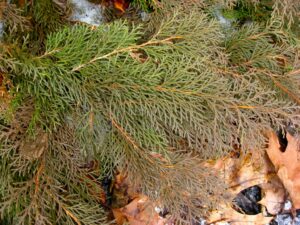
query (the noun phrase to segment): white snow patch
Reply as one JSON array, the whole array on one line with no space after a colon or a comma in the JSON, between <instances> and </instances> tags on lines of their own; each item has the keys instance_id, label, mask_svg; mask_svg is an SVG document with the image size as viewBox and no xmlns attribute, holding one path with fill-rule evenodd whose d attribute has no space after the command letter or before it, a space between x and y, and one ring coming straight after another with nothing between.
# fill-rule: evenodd
<instances>
[{"instance_id":1,"label":"white snow patch","mask_svg":"<svg viewBox=\"0 0 300 225\"><path fill-rule=\"evenodd\" d=\"M231 25L232 21L226 18L222 15L222 13L221 9L216 9L215 11L215 15L221 25L225 27L229 27L227 28L231 27Z\"/></svg>"},{"instance_id":2,"label":"white snow patch","mask_svg":"<svg viewBox=\"0 0 300 225\"><path fill-rule=\"evenodd\" d=\"M4 33L4 24L1 20L0 22L0 38L2 38Z\"/></svg>"},{"instance_id":3,"label":"white snow patch","mask_svg":"<svg viewBox=\"0 0 300 225\"><path fill-rule=\"evenodd\" d=\"M199 223L201 225L206 225L207 223L208 222L204 219L200 218Z\"/></svg>"},{"instance_id":4,"label":"white snow patch","mask_svg":"<svg viewBox=\"0 0 300 225\"><path fill-rule=\"evenodd\" d=\"M291 210L292 206L292 205L291 201L287 200L284 204L284 210L288 210L286 211Z\"/></svg>"},{"instance_id":5,"label":"white snow patch","mask_svg":"<svg viewBox=\"0 0 300 225\"><path fill-rule=\"evenodd\" d=\"M142 11L141 13L140 11L140 16L143 22L146 22L150 20L150 16L149 13Z\"/></svg>"},{"instance_id":6,"label":"white snow patch","mask_svg":"<svg viewBox=\"0 0 300 225\"><path fill-rule=\"evenodd\" d=\"M156 206L154 207L156 208L154 208L157 214L158 213L159 214L162 210L160 207Z\"/></svg>"},{"instance_id":7,"label":"white snow patch","mask_svg":"<svg viewBox=\"0 0 300 225\"><path fill-rule=\"evenodd\" d=\"M83 22L91 25L96 26L100 25L103 21L103 11L100 5L94 4L86 0L71 0L71 2L73 5L73 12L70 18L72 20Z\"/></svg>"}]
</instances>

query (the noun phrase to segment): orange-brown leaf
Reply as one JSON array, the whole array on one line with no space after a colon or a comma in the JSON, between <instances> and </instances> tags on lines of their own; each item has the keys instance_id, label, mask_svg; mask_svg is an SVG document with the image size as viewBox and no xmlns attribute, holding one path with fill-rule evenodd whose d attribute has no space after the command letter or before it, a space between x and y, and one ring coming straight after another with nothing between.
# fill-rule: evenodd
<instances>
[{"instance_id":1,"label":"orange-brown leaf","mask_svg":"<svg viewBox=\"0 0 300 225\"><path fill-rule=\"evenodd\" d=\"M113 211L117 224L120 225L124 224L126 222L130 225L162 225L166 224L167 220L168 219L160 217L158 213L155 210L155 204L149 200L146 196L145 196L140 195L142 196L140 196L136 198L127 205L126 206L119 209L114 209Z\"/></svg>"},{"instance_id":2,"label":"orange-brown leaf","mask_svg":"<svg viewBox=\"0 0 300 225\"><path fill-rule=\"evenodd\" d=\"M114 7L119 10L123 13L124 13L126 9L127 9L129 5L129 1L125 0L114 0Z\"/></svg>"},{"instance_id":3,"label":"orange-brown leaf","mask_svg":"<svg viewBox=\"0 0 300 225\"><path fill-rule=\"evenodd\" d=\"M255 215L248 215L240 213L236 211L229 206L228 206L221 210L212 212L207 222L210 224L218 222L224 222L224 221L228 222L232 225L262 225L267 224L274 218L272 217L266 217L262 215L262 213Z\"/></svg>"},{"instance_id":4,"label":"orange-brown leaf","mask_svg":"<svg viewBox=\"0 0 300 225\"><path fill-rule=\"evenodd\" d=\"M300 157L299 159L300 142L299 138L291 136L288 132L286 136L288 143L286 150L283 152L280 151L280 144L278 139L275 133L269 133L269 146L267 150L268 155L270 159L276 168L277 174L280 179L288 192L295 208L300 208L300 172L299 174L300 168Z\"/></svg>"}]
</instances>

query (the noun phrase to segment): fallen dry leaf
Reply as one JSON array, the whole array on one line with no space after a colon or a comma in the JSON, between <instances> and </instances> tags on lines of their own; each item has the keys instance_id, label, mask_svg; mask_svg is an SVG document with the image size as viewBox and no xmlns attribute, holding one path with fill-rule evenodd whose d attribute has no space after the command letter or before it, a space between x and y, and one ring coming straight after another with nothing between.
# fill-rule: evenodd
<instances>
[{"instance_id":1,"label":"fallen dry leaf","mask_svg":"<svg viewBox=\"0 0 300 225\"><path fill-rule=\"evenodd\" d=\"M3 12L7 6L7 3L3 1L1 2L0 3L0 19L4 18L3 17Z\"/></svg>"},{"instance_id":2,"label":"fallen dry leaf","mask_svg":"<svg viewBox=\"0 0 300 225\"><path fill-rule=\"evenodd\" d=\"M0 71L0 115L3 111L4 113L9 107L9 105L12 99L12 97L8 89L12 87L12 82L5 77L5 74Z\"/></svg>"},{"instance_id":3,"label":"fallen dry leaf","mask_svg":"<svg viewBox=\"0 0 300 225\"><path fill-rule=\"evenodd\" d=\"M119 10L123 13L124 13L126 9L127 9L129 5L129 1L127 0L114 0L114 7Z\"/></svg>"},{"instance_id":4,"label":"fallen dry leaf","mask_svg":"<svg viewBox=\"0 0 300 225\"><path fill-rule=\"evenodd\" d=\"M277 176L273 176L273 178L267 183L262 184L261 187L262 188L264 193L264 197L262 199L259 203L265 206L269 214L276 215L282 211L284 205L286 192L282 184Z\"/></svg>"},{"instance_id":5,"label":"fallen dry leaf","mask_svg":"<svg viewBox=\"0 0 300 225\"><path fill-rule=\"evenodd\" d=\"M218 160L214 163L208 163L208 165L219 172L221 171L224 178L229 187L228 192L232 199L243 190L256 185L261 187L263 198L258 204L264 205L267 209L269 213L274 215L281 211L282 209L285 198L285 190L278 177L277 177L272 164L266 155L262 157L262 163L258 164L253 160L253 156L248 154L249 155L242 155L239 157L228 157ZM248 215L240 213L233 209L231 204L220 203L219 208L211 213L208 220L209 223L213 223L223 221L229 222L233 225L257 224L266 224L271 221L273 217L266 217L261 213L254 215Z\"/></svg>"},{"instance_id":6,"label":"fallen dry leaf","mask_svg":"<svg viewBox=\"0 0 300 225\"><path fill-rule=\"evenodd\" d=\"M4 74L0 72L0 99L1 101L10 99L11 97L8 90L7 86L11 87L12 85L11 86L11 81L10 81L6 79Z\"/></svg>"},{"instance_id":7,"label":"fallen dry leaf","mask_svg":"<svg viewBox=\"0 0 300 225\"><path fill-rule=\"evenodd\" d=\"M20 7L24 7L26 2L24 1L26 0L18 0L18 6Z\"/></svg>"},{"instance_id":8,"label":"fallen dry leaf","mask_svg":"<svg viewBox=\"0 0 300 225\"><path fill-rule=\"evenodd\" d=\"M155 210L155 204L146 197L141 195L133 200L129 204L124 207L117 209L113 209L113 213L115 218L118 225L122 225L126 222L131 225L165 225L168 219L160 217L158 213Z\"/></svg>"},{"instance_id":9,"label":"fallen dry leaf","mask_svg":"<svg viewBox=\"0 0 300 225\"><path fill-rule=\"evenodd\" d=\"M231 206L228 206L224 207L223 205L224 210L220 211L220 210L212 212L207 222L210 224L223 221L229 222L232 225L264 225L269 223L273 218L274 217L266 217L261 214L262 213L255 215L248 215L240 213L234 210Z\"/></svg>"},{"instance_id":10,"label":"fallen dry leaf","mask_svg":"<svg viewBox=\"0 0 300 225\"><path fill-rule=\"evenodd\" d=\"M131 1L129 0L89 0L92 2L96 4L101 4L107 7L107 6L111 6L109 5L113 4L114 8L118 10L123 13L124 13L129 6Z\"/></svg>"},{"instance_id":11,"label":"fallen dry leaf","mask_svg":"<svg viewBox=\"0 0 300 225\"><path fill-rule=\"evenodd\" d=\"M243 155L238 158L232 158L228 157L217 160L213 168L220 172L221 171L226 182L230 188L229 190L232 195L236 195L241 191L252 186L267 183L270 178L269 175L272 171L269 167L268 163L265 161L259 166L254 165L252 160L251 155Z\"/></svg>"},{"instance_id":12,"label":"fallen dry leaf","mask_svg":"<svg viewBox=\"0 0 300 225\"><path fill-rule=\"evenodd\" d=\"M141 63L143 63L147 61L147 58L143 53L135 51L131 51L130 54L131 57L135 60Z\"/></svg>"},{"instance_id":13,"label":"fallen dry leaf","mask_svg":"<svg viewBox=\"0 0 300 225\"><path fill-rule=\"evenodd\" d=\"M300 208L300 173L299 174L300 168L300 157L299 159L300 142L298 137L294 137L287 132L286 137L288 143L286 148L283 152L280 150L281 146L279 140L277 136L273 131L269 135L269 145L267 151L268 155L270 159L274 165L278 176L282 182L284 186L288 192L293 203L294 208Z\"/></svg>"}]
</instances>

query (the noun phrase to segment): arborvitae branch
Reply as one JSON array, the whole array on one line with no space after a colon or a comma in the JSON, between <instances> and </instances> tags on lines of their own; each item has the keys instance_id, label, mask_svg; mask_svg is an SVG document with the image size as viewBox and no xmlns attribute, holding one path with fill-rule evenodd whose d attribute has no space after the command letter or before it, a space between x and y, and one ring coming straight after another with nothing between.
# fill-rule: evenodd
<instances>
[{"instance_id":1,"label":"arborvitae branch","mask_svg":"<svg viewBox=\"0 0 300 225\"><path fill-rule=\"evenodd\" d=\"M111 174L117 169L127 174L132 184L144 193L168 207L170 211L179 221L184 213L187 222L211 209L207 189L217 193L224 186L202 165L204 159L217 157L227 153L235 145L246 151L261 149L266 139L258 133L272 128L284 126L287 120L294 122L299 121L299 105L294 102L294 97L276 86L273 79L286 78L287 68L295 58L297 46L289 35L279 30L276 23L270 23L266 28L261 25L246 26L228 33L221 28L218 23L202 12L178 10L166 15L155 28L151 29L151 35L144 35L142 27L131 27L126 23L119 21L93 29L85 25L74 25L49 34L45 43L45 53L40 56L33 56L24 49L19 49L18 54L3 52L0 59L6 75L13 85L10 91L14 101L15 116L10 120L1 120L1 144L0 159L3 163L0 169L1 178L0 182L1 216L12 224L19 223L29 224L36 220L46 224L103 224L105 220L104 214L95 195L91 194L89 172L81 168L86 160L95 159L99 161L103 174ZM297 93L296 85L287 80L291 93ZM97 194L101 187L96 186ZM32 149L34 154L27 154Z\"/></svg>"},{"instance_id":2,"label":"arborvitae branch","mask_svg":"<svg viewBox=\"0 0 300 225\"><path fill-rule=\"evenodd\" d=\"M78 71L89 64L94 63L94 62L102 59L106 59L114 55L125 52L130 52L141 49L144 47L151 45L156 46L154 45L165 44L173 44L172 40L180 39L183 37L177 36L174 37L169 37L162 40L157 40L151 41L151 40L145 43L138 45L126 47L127 48L116 49L111 52L106 54L102 56L96 57L92 59L88 62L84 64L82 64L72 69L72 72Z\"/></svg>"}]
</instances>

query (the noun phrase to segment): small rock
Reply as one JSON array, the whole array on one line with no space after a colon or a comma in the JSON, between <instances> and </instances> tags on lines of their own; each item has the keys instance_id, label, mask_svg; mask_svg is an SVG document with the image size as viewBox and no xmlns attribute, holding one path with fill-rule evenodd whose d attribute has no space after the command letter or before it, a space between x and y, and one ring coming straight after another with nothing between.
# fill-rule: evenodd
<instances>
[{"instance_id":1,"label":"small rock","mask_svg":"<svg viewBox=\"0 0 300 225\"><path fill-rule=\"evenodd\" d=\"M234 207L235 210L241 213L244 213L248 215L255 215L261 212L261 205L258 203L257 202L261 200L261 188L258 186L252 186L242 191L235 197L233 201Z\"/></svg>"}]
</instances>

